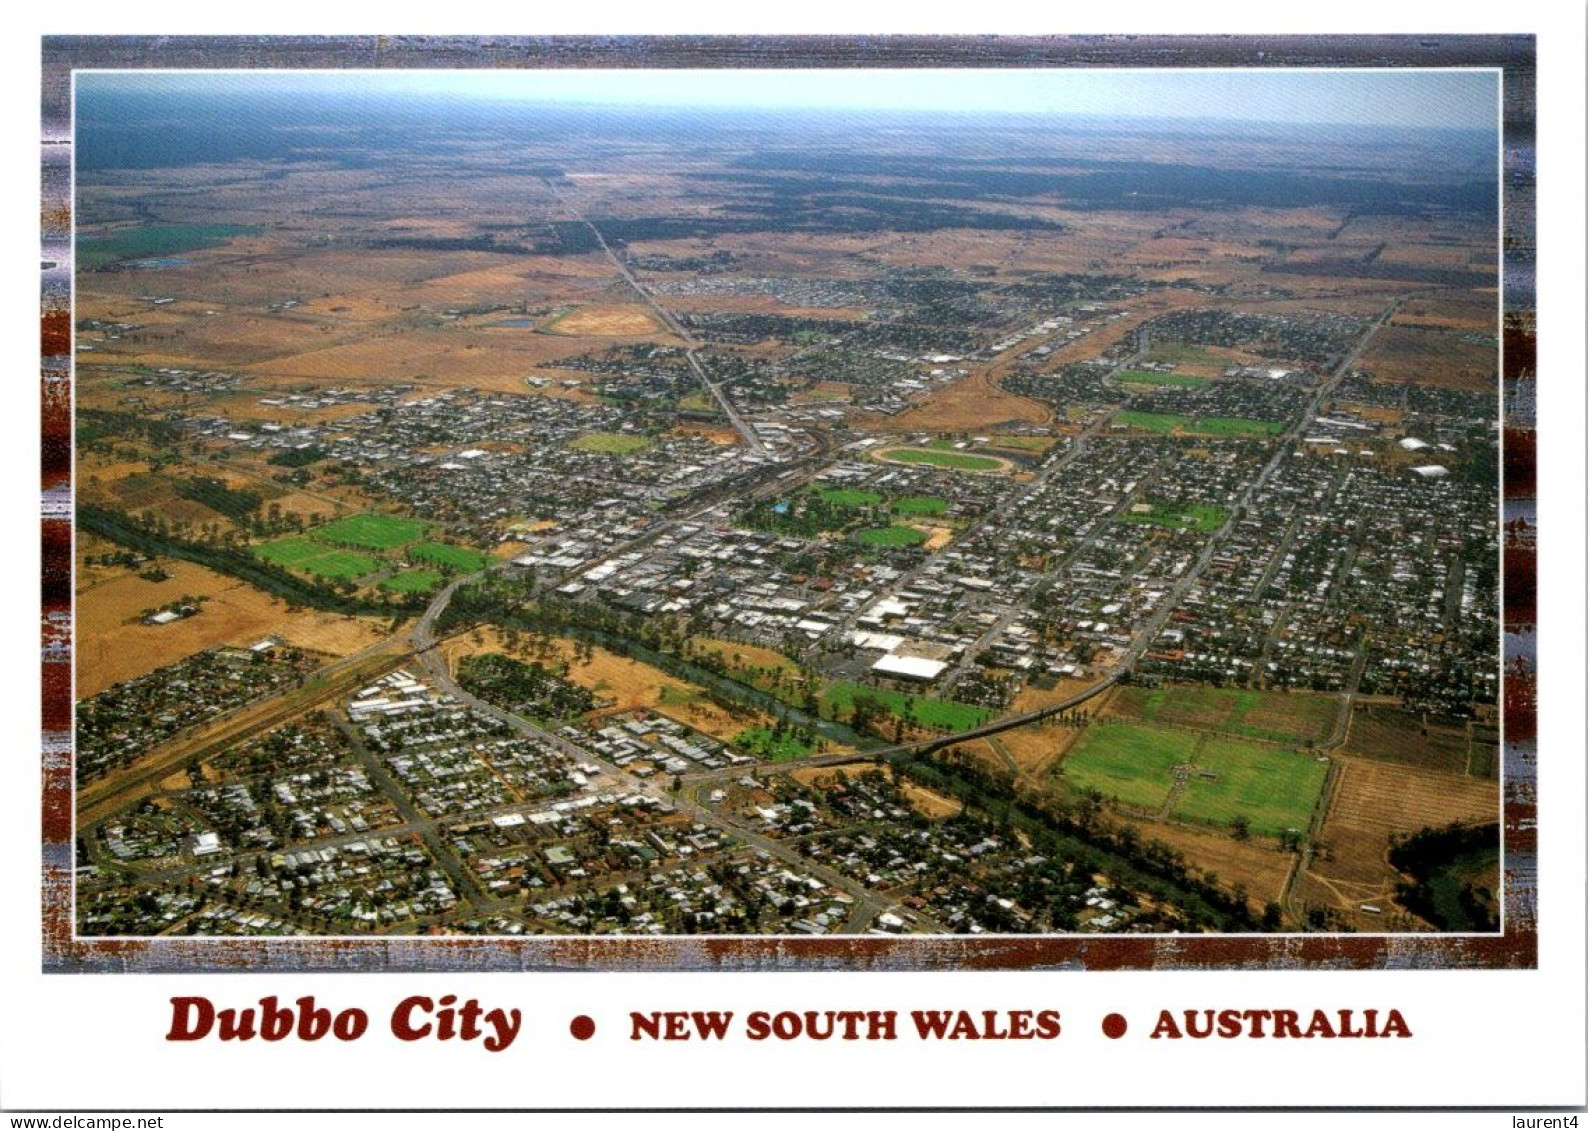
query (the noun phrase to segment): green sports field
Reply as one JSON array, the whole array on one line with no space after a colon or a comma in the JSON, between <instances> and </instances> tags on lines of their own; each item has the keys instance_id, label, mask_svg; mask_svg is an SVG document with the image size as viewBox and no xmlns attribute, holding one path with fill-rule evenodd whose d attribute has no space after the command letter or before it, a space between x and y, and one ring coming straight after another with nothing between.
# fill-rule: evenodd
<instances>
[{"instance_id":1,"label":"green sports field","mask_svg":"<svg viewBox=\"0 0 1588 1131\"><path fill-rule=\"evenodd\" d=\"M1209 737L1195 755L1196 770L1217 775L1210 780L1195 772L1171 812L1171 816L1227 827L1237 816L1244 816L1253 834L1277 836L1289 829L1305 830L1327 773L1327 764L1310 755L1229 739Z\"/></svg>"},{"instance_id":2,"label":"green sports field","mask_svg":"<svg viewBox=\"0 0 1588 1131\"><path fill-rule=\"evenodd\" d=\"M970 455L957 451L946 451L927 448L891 448L879 453L879 458L895 462L910 464L923 464L956 470L975 471L996 470L1004 466L1002 461L984 456Z\"/></svg>"},{"instance_id":3,"label":"green sports field","mask_svg":"<svg viewBox=\"0 0 1588 1131\"><path fill-rule=\"evenodd\" d=\"M403 518L384 514L367 513L347 516L314 528L309 533L309 537L323 543L358 546L375 550L391 550L413 541L424 533L427 524L419 520Z\"/></svg>"},{"instance_id":4,"label":"green sports field","mask_svg":"<svg viewBox=\"0 0 1588 1131\"><path fill-rule=\"evenodd\" d=\"M399 593L428 593L439 587L445 580L442 574L434 570L422 569L413 569L398 573L380 583L382 588Z\"/></svg>"},{"instance_id":5,"label":"green sports field","mask_svg":"<svg viewBox=\"0 0 1588 1131\"><path fill-rule=\"evenodd\" d=\"M1066 782L1079 789L1091 789L1131 807L1152 811L1159 809L1167 798L1173 780L1172 767L1187 761L1197 737L1123 724L1100 724L1088 728L1064 759L1061 767Z\"/></svg>"},{"instance_id":6,"label":"green sports field","mask_svg":"<svg viewBox=\"0 0 1588 1131\"><path fill-rule=\"evenodd\" d=\"M894 525L892 526L862 530L853 535L854 539L862 544L887 547L897 547L917 545L926 540L926 535L910 527Z\"/></svg>"},{"instance_id":7,"label":"green sports field","mask_svg":"<svg viewBox=\"0 0 1588 1131\"><path fill-rule=\"evenodd\" d=\"M879 505L883 500L882 496L874 492L847 488L824 488L817 492L824 501L835 505L859 508Z\"/></svg>"},{"instance_id":8,"label":"green sports field","mask_svg":"<svg viewBox=\"0 0 1588 1131\"><path fill-rule=\"evenodd\" d=\"M335 580L349 580L377 571L381 566L380 561L359 552L335 548L301 535L294 535L268 542L254 548L254 553L264 560L309 575L316 575Z\"/></svg>"},{"instance_id":9,"label":"green sports field","mask_svg":"<svg viewBox=\"0 0 1588 1131\"><path fill-rule=\"evenodd\" d=\"M1282 423L1234 418L1211 417L1197 418L1176 414L1123 410L1116 414L1114 421L1132 427L1163 434L1179 431L1188 434L1212 436L1264 436L1277 434L1285 428Z\"/></svg>"},{"instance_id":10,"label":"green sports field","mask_svg":"<svg viewBox=\"0 0 1588 1131\"><path fill-rule=\"evenodd\" d=\"M1170 817L1227 827L1238 817L1244 817L1253 834L1277 836L1288 828L1305 829L1327 773L1327 764L1308 754L1222 736L1107 722L1090 727L1062 762L1063 777L1074 787L1094 790L1127 806L1154 812L1170 797L1176 765L1191 765L1184 788L1171 807Z\"/></svg>"},{"instance_id":11,"label":"green sports field","mask_svg":"<svg viewBox=\"0 0 1588 1131\"><path fill-rule=\"evenodd\" d=\"M928 496L906 496L893 501L891 508L895 514L910 516L933 516L941 514L947 510L948 504L944 499Z\"/></svg>"},{"instance_id":12,"label":"green sports field","mask_svg":"<svg viewBox=\"0 0 1588 1131\"><path fill-rule=\"evenodd\" d=\"M1176 505L1153 503L1149 511L1138 513L1128 511L1120 516L1120 520L1128 523L1194 530L1201 533L1209 533L1219 528L1228 517L1228 512L1219 507L1203 504Z\"/></svg>"},{"instance_id":13,"label":"green sports field","mask_svg":"<svg viewBox=\"0 0 1588 1131\"><path fill-rule=\"evenodd\" d=\"M473 549L441 543L426 542L410 547L406 552L406 557L412 560L426 562L464 572L475 572L485 567L491 560L488 555Z\"/></svg>"}]
</instances>

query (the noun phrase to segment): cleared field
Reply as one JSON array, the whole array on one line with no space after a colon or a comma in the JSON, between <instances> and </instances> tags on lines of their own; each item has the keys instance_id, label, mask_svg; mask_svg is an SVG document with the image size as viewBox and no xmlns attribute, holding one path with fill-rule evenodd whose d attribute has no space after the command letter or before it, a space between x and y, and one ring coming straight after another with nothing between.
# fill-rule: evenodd
<instances>
[{"instance_id":1,"label":"cleared field","mask_svg":"<svg viewBox=\"0 0 1588 1131\"><path fill-rule=\"evenodd\" d=\"M1210 736L1197 746L1194 756L1195 771L1189 777L1184 790L1171 809L1171 816L1228 827L1236 818L1245 818L1252 833L1276 836L1289 829L1305 830L1327 773L1327 764L1312 756Z\"/></svg>"},{"instance_id":2,"label":"cleared field","mask_svg":"<svg viewBox=\"0 0 1588 1131\"><path fill-rule=\"evenodd\" d=\"M606 432L592 432L580 436L569 442L568 447L605 454L624 455L643 450L652 446L652 440L646 436Z\"/></svg>"},{"instance_id":3,"label":"cleared field","mask_svg":"<svg viewBox=\"0 0 1588 1131\"><path fill-rule=\"evenodd\" d=\"M944 795L907 779L900 778L895 773L894 781L913 810L930 820L940 820L957 815L963 808L963 803L959 799Z\"/></svg>"},{"instance_id":4,"label":"cleared field","mask_svg":"<svg viewBox=\"0 0 1588 1131\"><path fill-rule=\"evenodd\" d=\"M711 670L720 670L731 678L773 695L786 702L799 703L804 699L805 679L796 663L777 651L759 646L711 637L698 637L691 640L687 657Z\"/></svg>"},{"instance_id":5,"label":"cleared field","mask_svg":"<svg viewBox=\"0 0 1588 1131\"><path fill-rule=\"evenodd\" d=\"M1452 773L1493 778L1498 760L1496 737L1490 728L1471 729L1465 724L1423 717L1392 706L1372 704L1359 707L1353 714L1344 753L1349 756Z\"/></svg>"},{"instance_id":6,"label":"cleared field","mask_svg":"<svg viewBox=\"0 0 1588 1131\"><path fill-rule=\"evenodd\" d=\"M1157 841L1180 853L1189 867L1196 871L1215 875L1221 887L1231 891L1238 887L1244 888L1253 907L1260 911L1263 905L1280 899L1294 856L1278 851L1271 841L1237 841L1226 833L1158 821L1150 821L1123 816L1124 821L1136 829L1142 842Z\"/></svg>"},{"instance_id":7,"label":"cleared field","mask_svg":"<svg viewBox=\"0 0 1588 1131\"><path fill-rule=\"evenodd\" d=\"M419 520L374 513L347 516L315 528L308 535L319 542L341 545L351 545L377 550L393 549L413 541L424 533L427 524Z\"/></svg>"},{"instance_id":8,"label":"cleared field","mask_svg":"<svg viewBox=\"0 0 1588 1131\"><path fill-rule=\"evenodd\" d=\"M643 307L637 306L591 306L577 309L544 326L545 332L565 335L587 337L600 337L607 336L632 337L645 336L661 332L661 328L652 314Z\"/></svg>"},{"instance_id":9,"label":"cleared field","mask_svg":"<svg viewBox=\"0 0 1588 1131\"><path fill-rule=\"evenodd\" d=\"M1051 417L1051 411L1040 402L1006 391L987 372L970 375L931 394L926 400L895 417L878 420L868 418L868 426L895 432L988 430L1013 424L1046 424Z\"/></svg>"},{"instance_id":10,"label":"cleared field","mask_svg":"<svg viewBox=\"0 0 1588 1131\"><path fill-rule=\"evenodd\" d=\"M1437 386L1470 391L1487 391L1493 389L1499 363L1499 351L1496 343L1485 335L1465 334L1446 329L1392 325L1381 328L1360 360L1361 367L1379 380ZM1493 334L1492 320L1487 330Z\"/></svg>"},{"instance_id":11,"label":"cleared field","mask_svg":"<svg viewBox=\"0 0 1588 1131\"><path fill-rule=\"evenodd\" d=\"M1218 417L1193 418L1184 415L1123 410L1115 415L1114 422L1161 434L1181 433L1213 436L1275 435L1284 430L1284 425L1277 422Z\"/></svg>"},{"instance_id":12,"label":"cleared field","mask_svg":"<svg viewBox=\"0 0 1588 1131\"><path fill-rule=\"evenodd\" d=\"M948 506L946 499L928 496L904 496L891 503L891 510L896 514L906 516L931 516L944 513Z\"/></svg>"},{"instance_id":13,"label":"cleared field","mask_svg":"<svg viewBox=\"0 0 1588 1131\"><path fill-rule=\"evenodd\" d=\"M473 572L483 568L492 560L490 556L480 551L443 543L421 543L406 550L404 555L411 560L422 561L465 572Z\"/></svg>"},{"instance_id":14,"label":"cleared field","mask_svg":"<svg viewBox=\"0 0 1588 1131\"><path fill-rule=\"evenodd\" d=\"M1141 511L1130 510L1120 516L1120 521L1135 524L1194 530L1201 533L1209 533L1219 528L1228 517L1228 512L1221 508L1204 504L1177 505L1152 503L1147 505L1149 509Z\"/></svg>"},{"instance_id":15,"label":"cleared field","mask_svg":"<svg viewBox=\"0 0 1588 1131\"><path fill-rule=\"evenodd\" d=\"M497 651L524 661L567 665L566 678L607 701L602 710L621 711L639 709L656 711L728 744L748 728L774 725L769 715L741 707L731 714L711 701L702 690L646 664L593 646L588 663L575 656L575 643L569 639L519 636L514 646L496 627L487 626L444 642L441 648L454 672L461 657Z\"/></svg>"},{"instance_id":16,"label":"cleared field","mask_svg":"<svg viewBox=\"0 0 1588 1131\"><path fill-rule=\"evenodd\" d=\"M1205 386L1211 383L1210 379L1194 376L1181 374L1135 370L1127 370L1115 374L1116 380L1127 383L1179 388L1196 388Z\"/></svg>"},{"instance_id":17,"label":"cleared field","mask_svg":"<svg viewBox=\"0 0 1588 1131\"><path fill-rule=\"evenodd\" d=\"M381 588L400 593L428 593L440 587L446 578L438 571L423 569L412 569L395 574L380 583Z\"/></svg>"},{"instance_id":18,"label":"cleared field","mask_svg":"<svg viewBox=\"0 0 1588 1131\"><path fill-rule=\"evenodd\" d=\"M854 540L863 544L887 547L896 547L918 545L926 541L928 535L909 526L892 525L892 526L862 530L853 535Z\"/></svg>"},{"instance_id":19,"label":"cleared field","mask_svg":"<svg viewBox=\"0 0 1588 1131\"><path fill-rule=\"evenodd\" d=\"M1404 302L1392 320L1392 325L1464 330L1485 333L1494 333L1497 323L1497 304L1494 294L1472 291L1426 297L1411 298Z\"/></svg>"},{"instance_id":20,"label":"cleared field","mask_svg":"<svg viewBox=\"0 0 1588 1131\"><path fill-rule=\"evenodd\" d=\"M910 464L923 464L955 470L974 471L978 472L998 470L1009 467L1007 462L996 458L950 451L916 448L891 448L877 453L877 458L891 462Z\"/></svg>"},{"instance_id":21,"label":"cleared field","mask_svg":"<svg viewBox=\"0 0 1588 1131\"><path fill-rule=\"evenodd\" d=\"M846 719L851 715L857 697L868 696L880 703L889 714L934 729L955 731L967 729L989 719L995 713L990 709L950 701L905 694L900 692L840 681L829 685L821 698L822 712L831 718Z\"/></svg>"},{"instance_id":22,"label":"cleared field","mask_svg":"<svg viewBox=\"0 0 1588 1131\"><path fill-rule=\"evenodd\" d=\"M351 580L374 572L380 568L381 563L373 558L358 552L330 547L306 536L291 535L252 548L255 555L269 562L313 576L318 576L336 580Z\"/></svg>"},{"instance_id":23,"label":"cleared field","mask_svg":"<svg viewBox=\"0 0 1588 1131\"><path fill-rule=\"evenodd\" d=\"M1329 695L1298 692L1292 693L1170 685L1158 689L1129 685L1118 688L1108 708L1113 717L1214 731L1240 737L1283 742L1320 742L1330 735L1340 706L1336 698Z\"/></svg>"},{"instance_id":24,"label":"cleared field","mask_svg":"<svg viewBox=\"0 0 1588 1131\"><path fill-rule=\"evenodd\" d=\"M75 645L78 696L89 697L118 682L142 675L206 648L224 644L249 645L268 635L277 635L291 645L339 656L360 650L385 636L381 621L289 608L285 604L246 584L193 563L161 559L159 566L169 577L154 583L122 568L80 567L78 578ZM143 625L142 613L184 598L203 598L199 614L164 625ZM100 543L92 552L104 554L107 543Z\"/></svg>"},{"instance_id":25,"label":"cleared field","mask_svg":"<svg viewBox=\"0 0 1588 1131\"><path fill-rule=\"evenodd\" d=\"M1194 736L1120 724L1101 724L1089 728L1065 757L1059 769L1067 783L1078 789L1091 789L1129 806L1154 813L1163 807L1173 783L1173 768L1190 760L1191 751L1197 740Z\"/></svg>"},{"instance_id":26,"label":"cleared field","mask_svg":"<svg viewBox=\"0 0 1588 1131\"><path fill-rule=\"evenodd\" d=\"M1309 869L1314 893L1330 898L1339 909L1355 915L1363 901L1387 907L1399 877L1388 863L1387 854L1392 835L1406 835L1426 827L1437 828L1455 822L1480 823L1496 821L1501 806L1497 783L1419 768L1341 757L1338 783L1319 838L1324 848Z\"/></svg>"}]
</instances>

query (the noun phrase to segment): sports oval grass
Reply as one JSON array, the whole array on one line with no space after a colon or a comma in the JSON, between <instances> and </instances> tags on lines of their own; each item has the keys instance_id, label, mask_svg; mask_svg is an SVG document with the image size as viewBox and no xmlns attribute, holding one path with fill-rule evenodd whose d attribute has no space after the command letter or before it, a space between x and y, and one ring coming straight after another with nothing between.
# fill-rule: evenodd
<instances>
[{"instance_id":1,"label":"sports oval grass","mask_svg":"<svg viewBox=\"0 0 1588 1131\"><path fill-rule=\"evenodd\" d=\"M899 447L887 449L878 453L878 458L888 461L907 464L923 464L955 470L972 471L997 471L1007 466L1006 462L1000 459L956 451L945 451L932 449Z\"/></svg>"},{"instance_id":2,"label":"sports oval grass","mask_svg":"<svg viewBox=\"0 0 1588 1131\"><path fill-rule=\"evenodd\" d=\"M927 535L908 526L893 525L885 527L865 529L857 532L852 536L855 541L867 545L886 547L901 547L918 545L926 541Z\"/></svg>"}]
</instances>

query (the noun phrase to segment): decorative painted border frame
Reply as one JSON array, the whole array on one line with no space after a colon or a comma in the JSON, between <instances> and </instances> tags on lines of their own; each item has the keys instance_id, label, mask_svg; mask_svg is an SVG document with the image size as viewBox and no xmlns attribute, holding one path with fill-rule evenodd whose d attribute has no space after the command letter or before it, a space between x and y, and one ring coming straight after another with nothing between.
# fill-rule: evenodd
<instances>
[{"instance_id":1,"label":"decorative painted border frame","mask_svg":"<svg viewBox=\"0 0 1588 1131\"><path fill-rule=\"evenodd\" d=\"M902 35L865 37L47 36L42 40L41 163L41 748L43 968L46 973L335 972L586 970L1113 970L1534 968L1538 954L1536 577L1535 258L1535 45L1533 36L955 36ZM79 939L73 929L72 474L72 72L77 69L506 69L621 68L1012 67L1077 68L1175 67L1500 68L1503 88L1502 187L1503 667L1503 933L1494 935L1321 935L746 938Z\"/></svg>"}]
</instances>

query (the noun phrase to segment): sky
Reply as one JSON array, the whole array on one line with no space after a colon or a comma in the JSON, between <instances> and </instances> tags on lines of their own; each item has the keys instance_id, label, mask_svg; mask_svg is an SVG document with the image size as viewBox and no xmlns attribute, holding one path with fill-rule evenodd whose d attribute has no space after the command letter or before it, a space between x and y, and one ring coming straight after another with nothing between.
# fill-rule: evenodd
<instances>
[{"instance_id":1,"label":"sky","mask_svg":"<svg viewBox=\"0 0 1588 1131\"><path fill-rule=\"evenodd\" d=\"M1003 112L1062 116L1493 129L1497 121L1498 77L1493 71L1140 70L964 69L958 71L869 69L565 70L270 72L218 74L126 72L114 75L80 75L78 82L109 88L167 89L173 93L199 93L217 83L233 87L301 92L355 89L362 97L407 93L538 104L811 110Z\"/></svg>"}]
</instances>

